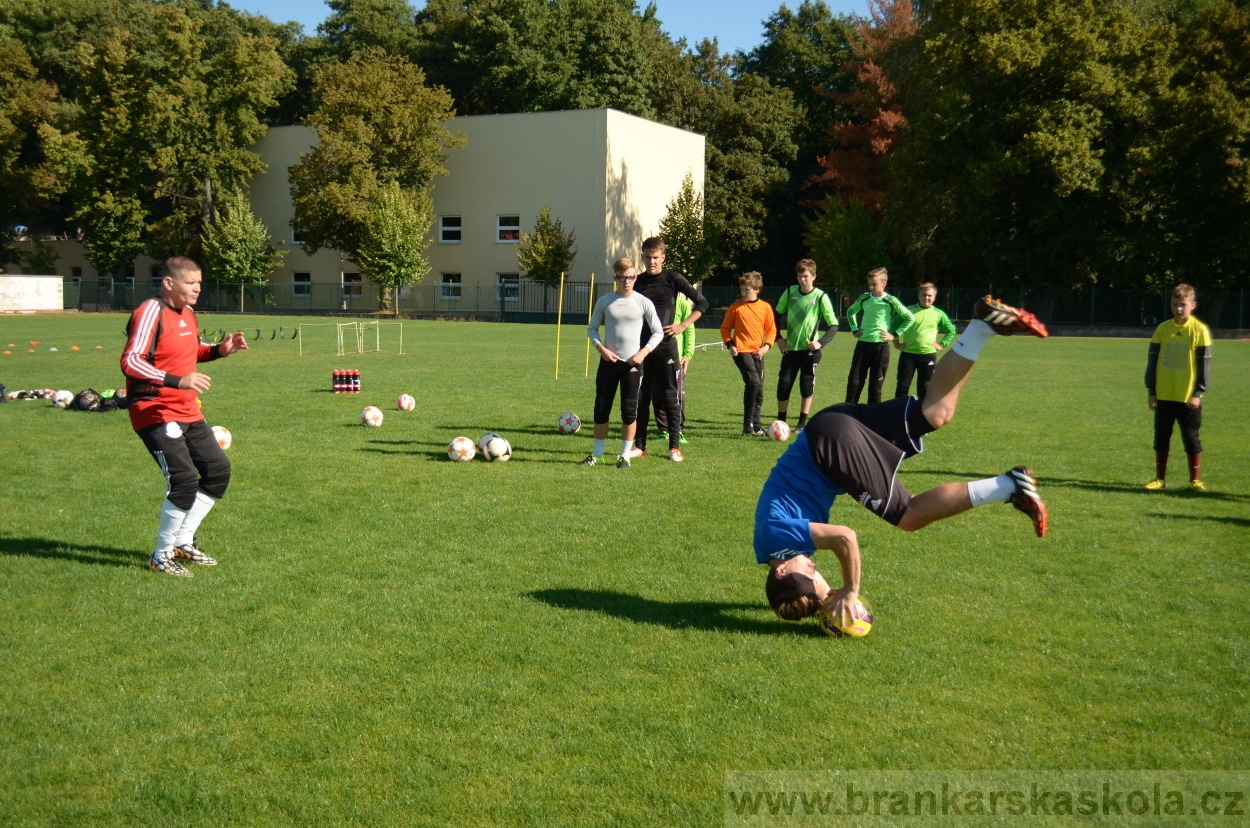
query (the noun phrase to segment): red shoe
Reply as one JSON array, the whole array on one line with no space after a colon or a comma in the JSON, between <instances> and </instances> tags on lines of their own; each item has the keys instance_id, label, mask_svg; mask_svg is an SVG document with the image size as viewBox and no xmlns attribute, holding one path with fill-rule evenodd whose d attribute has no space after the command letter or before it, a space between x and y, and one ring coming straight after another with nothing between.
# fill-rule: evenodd
<instances>
[{"instance_id":1,"label":"red shoe","mask_svg":"<svg viewBox=\"0 0 1250 828\"><path fill-rule=\"evenodd\" d=\"M1030 312L1007 305L989 295L978 299L974 306L973 317L985 321L991 327L995 334L1009 336L1019 332L1043 338L1049 335L1046 326Z\"/></svg>"},{"instance_id":2,"label":"red shoe","mask_svg":"<svg viewBox=\"0 0 1250 828\"><path fill-rule=\"evenodd\" d=\"M1011 504L1018 510L1029 516L1033 523L1037 535L1040 539L1046 535L1048 527L1048 516L1046 507L1037 492L1036 481L1031 468L1023 466L1018 466L1005 473L1012 478L1016 486L1016 490L1010 498Z\"/></svg>"}]
</instances>

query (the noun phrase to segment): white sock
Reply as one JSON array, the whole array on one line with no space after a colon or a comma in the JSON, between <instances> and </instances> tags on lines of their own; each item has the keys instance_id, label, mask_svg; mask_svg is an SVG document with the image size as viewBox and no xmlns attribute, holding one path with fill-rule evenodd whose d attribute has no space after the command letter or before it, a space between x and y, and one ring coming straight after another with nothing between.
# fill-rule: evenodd
<instances>
[{"instance_id":1,"label":"white sock","mask_svg":"<svg viewBox=\"0 0 1250 828\"><path fill-rule=\"evenodd\" d=\"M634 442L633 440L622 440L622 447L621 456L628 458L633 448Z\"/></svg>"},{"instance_id":2,"label":"white sock","mask_svg":"<svg viewBox=\"0 0 1250 828\"><path fill-rule=\"evenodd\" d=\"M177 535L188 513L179 509L166 498L161 507L160 522L157 535L157 543L155 555L159 557L166 557L166 553L171 553L176 542Z\"/></svg>"},{"instance_id":3,"label":"white sock","mask_svg":"<svg viewBox=\"0 0 1250 828\"><path fill-rule=\"evenodd\" d=\"M976 507L990 503L999 503L1008 501L1016 489L1015 483L1011 476L1004 474L996 477L970 482L967 485L972 506Z\"/></svg>"},{"instance_id":4,"label":"white sock","mask_svg":"<svg viewBox=\"0 0 1250 828\"><path fill-rule=\"evenodd\" d=\"M599 459L603 458L605 447L606 439L600 439L596 438L594 441L593 456Z\"/></svg>"},{"instance_id":5,"label":"white sock","mask_svg":"<svg viewBox=\"0 0 1250 828\"><path fill-rule=\"evenodd\" d=\"M953 351L964 358L975 362L982 348L994 335L993 329L981 319L972 319L964 331L952 346Z\"/></svg>"},{"instance_id":6,"label":"white sock","mask_svg":"<svg viewBox=\"0 0 1250 828\"><path fill-rule=\"evenodd\" d=\"M203 493L197 491L196 498L176 534L175 545L179 546L191 544L200 525L217 501Z\"/></svg>"}]
</instances>

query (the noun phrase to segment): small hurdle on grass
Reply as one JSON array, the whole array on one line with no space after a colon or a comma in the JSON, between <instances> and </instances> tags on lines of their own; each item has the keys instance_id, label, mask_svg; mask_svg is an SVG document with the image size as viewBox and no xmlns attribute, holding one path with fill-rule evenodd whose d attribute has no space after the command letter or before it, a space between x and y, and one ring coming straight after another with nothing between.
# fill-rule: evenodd
<instances>
[{"instance_id":1,"label":"small hurdle on grass","mask_svg":"<svg viewBox=\"0 0 1250 828\"><path fill-rule=\"evenodd\" d=\"M397 327L398 335L398 354L403 355L403 322L374 320L374 321L355 321L340 323L303 323L298 326L295 337L298 341L300 356L304 353L304 328L332 327L336 329L337 356L343 356L350 352L357 354L372 352L381 353L381 329L383 325ZM367 331L372 326L374 334L373 348L367 348Z\"/></svg>"}]
</instances>

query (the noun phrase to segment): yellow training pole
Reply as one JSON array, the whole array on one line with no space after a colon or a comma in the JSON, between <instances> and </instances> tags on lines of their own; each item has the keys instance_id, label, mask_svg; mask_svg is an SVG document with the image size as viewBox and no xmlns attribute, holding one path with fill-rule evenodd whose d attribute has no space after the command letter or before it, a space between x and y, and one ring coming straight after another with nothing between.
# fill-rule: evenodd
<instances>
[{"instance_id":1,"label":"yellow training pole","mask_svg":"<svg viewBox=\"0 0 1250 828\"><path fill-rule=\"evenodd\" d=\"M564 285L565 275L562 271L560 278L559 295L557 313L557 330L555 356L555 379L558 380L559 370L560 334L561 334L562 316Z\"/></svg>"},{"instance_id":2,"label":"yellow training pole","mask_svg":"<svg viewBox=\"0 0 1250 828\"><path fill-rule=\"evenodd\" d=\"M589 325L593 314L594 298L594 272L590 276L588 292L588 307L587 324ZM590 339L588 335L586 343L586 350L584 372L584 377L588 377L590 346Z\"/></svg>"}]
</instances>

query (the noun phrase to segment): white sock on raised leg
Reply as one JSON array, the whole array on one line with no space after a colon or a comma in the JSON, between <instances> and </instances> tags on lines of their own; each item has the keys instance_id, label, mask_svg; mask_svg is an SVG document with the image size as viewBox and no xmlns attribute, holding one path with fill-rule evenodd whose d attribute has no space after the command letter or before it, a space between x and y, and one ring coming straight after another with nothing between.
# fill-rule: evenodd
<instances>
[{"instance_id":1,"label":"white sock on raised leg","mask_svg":"<svg viewBox=\"0 0 1250 828\"><path fill-rule=\"evenodd\" d=\"M995 335L993 329L981 319L972 319L965 330L951 347L954 352L967 360L975 362L985 344Z\"/></svg>"}]
</instances>

